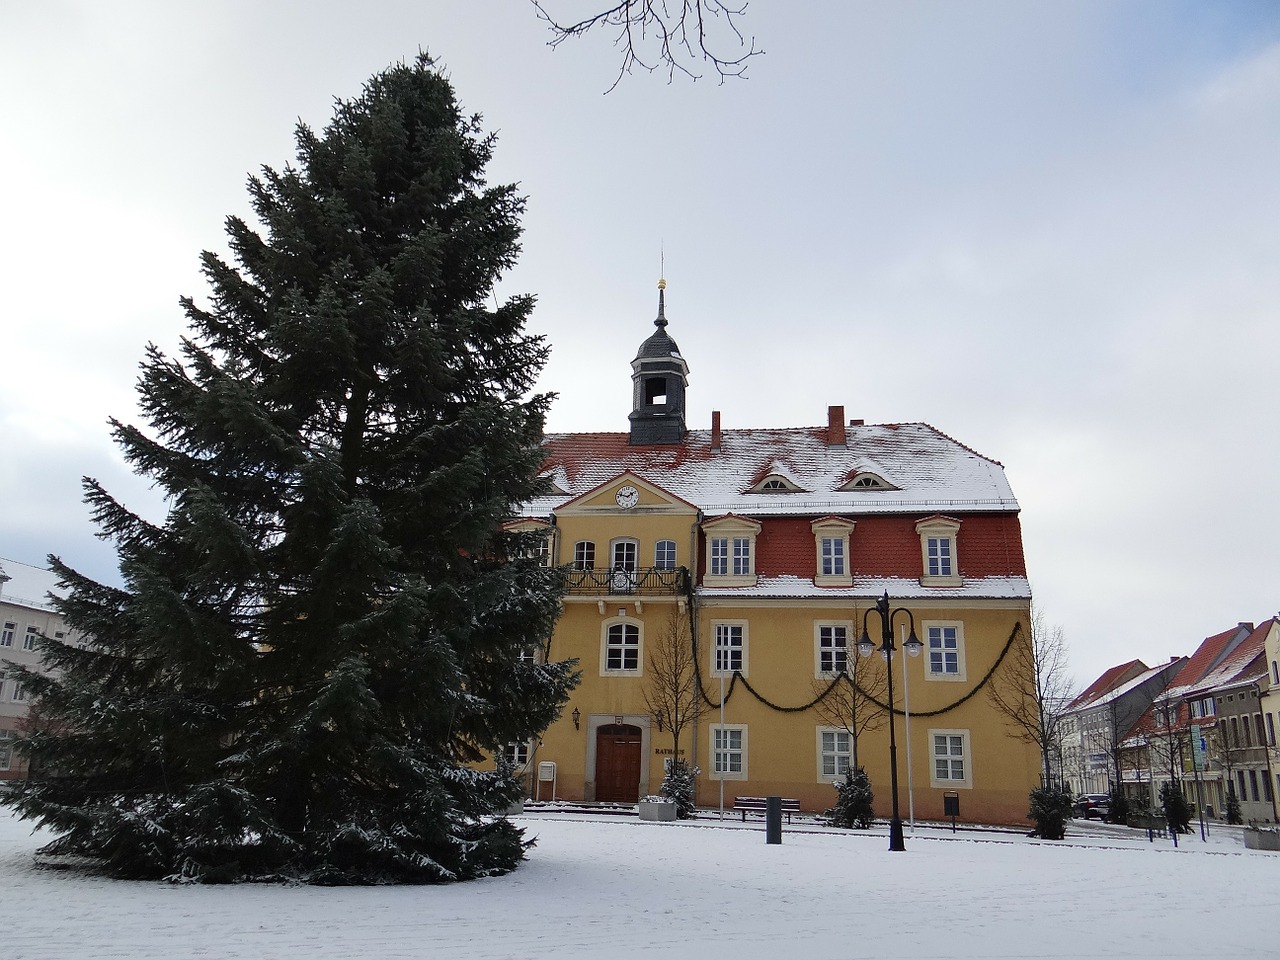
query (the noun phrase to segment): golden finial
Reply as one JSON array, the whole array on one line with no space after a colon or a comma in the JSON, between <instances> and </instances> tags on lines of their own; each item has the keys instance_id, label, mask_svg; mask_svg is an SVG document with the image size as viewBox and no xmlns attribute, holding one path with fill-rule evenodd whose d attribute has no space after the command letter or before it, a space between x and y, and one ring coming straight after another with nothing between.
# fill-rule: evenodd
<instances>
[{"instance_id":1,"label":"golden finial","mask_svg":"<svg viewBox=\"0 0 1280 960\"><path fill-rule=\"evenodd\" d=\"M666 286L666 280L661 278L658 283L658 288L661 290L665 290Z\"/></svg>"}]
</instances>

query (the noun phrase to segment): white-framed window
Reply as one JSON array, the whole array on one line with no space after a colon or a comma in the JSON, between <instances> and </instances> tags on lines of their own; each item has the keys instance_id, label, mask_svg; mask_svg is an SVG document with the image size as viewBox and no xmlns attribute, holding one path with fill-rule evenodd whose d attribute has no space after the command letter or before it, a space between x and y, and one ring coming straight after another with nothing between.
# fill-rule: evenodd
<instances>
[{"instance_id":1,"label":"white-framed window","mask_svg":"<svg viewBox=\"0 0 1280 960\"><path fill-rule=\"evenodd\" d=\"M712 577L747 577L752 567L751 549L753 543L749 537L717 537L710 540L710 559L709 572Z\"/></svg>"},{"instance_id":2,"label":"white-framed window","mask_svg":"<svg viewBox=\"0 0 1280 960\"><path fill-rule=\"evenodd\" d=\"M925 679L961 681L966 679L963 624L958 622L939 622L923 621L922 628L924 633Z\"/></svg>"},{"instance_id":3,"label":"white-framed window","mask_svg":"<svg viewBox=\"0 0 1280 960\"><path fill-rule=\"evenodd\" d=\"M702 524L707 537L706 577L704 582L710 585L735 586L749 586L756 584L755 549L755 540L761 528L760 523L744 518L730 515Z\"/></svg>"},{"instance_id":4,"label":"white-framed window","mask_svg":"<svg viewBox=\"0 0 1280 960\"><path fill-rule=\"evenodd\" d=\"M12 647L16 630L17 624L14 622L4 621L2 632L0 630L0 647Z\"/></svg>"},{"instance_id":5,"label":"white-framed window","mask_svg":"<svg viewBox=\"0 0 1280 960\"><path fill-rule=\"evenodd\" d=\"M851 753L852 737L848 730L832 727L817 727L818 783L829 783L844 776L851 766Z\"/></svg>"},{"instance_id":6,"label":"white-framed window","mask_svg":"<svg viewBox=\"0 0 1280 960\"><path fill-rule=\"evenodd\" d=\"M848 669L849 647L849 638L852 626L849 622L833 623L820 623L815 624L815 650L816 656L815 675L819 677L827 677L836 675Z\"/></svg>"},{"instance_id":7,"label":"white-framed window","mask_svg":"<svg viewBox=\"0 0 1280 960\"><path fill-rule=\"evenodd\" d=\"M747 780L747 726L742 724L728 724L724 725L712 724L710 728L711 765L710 778L714 780Z\"/></svg>"},{"instance_id":8,"label":"white-framed window","mask_svg":"<svg viewBox=\"0 0 1280 960\"><path fill-rule=\"evenodd\" d=\"M972 767L969 745L969 731L956 729L933 729L928 732L931 757L931 785L937 787L972 787Z\"/></svg>"},{"instance_id":9,"label":"white-framed window","mask_svg":"<svg viewBox=\"0 0 1280 960\"><path fill-rule=\"evenodd\" d=\"M640 621L632 619L615 619L604 623L602 639L601 674L608 675L641 676L641 648L642 634Z\"/></svg>"},{"instance_id":10,"label":"white-framed window","mask_svg":"<svg viewBox=\"0 0 1280 960\"><path fill-rule=\"evenodd\" d=\"M655 546L655 552L654 567L658 569L676 569L676 542L672 540L658 540Z\"/></svg>"},{"instance_id":11,"label":"white-framed window","mask_svg":"<svg viewBox=\"0 0 1280 960\"><path fill-rule=\"evenodd\" d=\"M847 586L852 585L850 543L854 522L835 517L828 517L811 523L811 529L814 535L816 555L815 584L821 586Z\"/></svg>"},{"instance_id":12,"label":"white-framed window","mask_svg":"<svg viewBox=\"0 0 1280 960\"><path fill-rule=\"evenodd\" d=\"M505 745L503 749L503 753L508 763L517 769L527 766L530 758L530 742L525 741L521 742L512 742Z\"/></svg>"},{"instance_id":13,"label":"white-framed window","mask_svg":"<svg viewBox=\"0 0 1280 960\"><path fill-rule=\"evenodd\" d=\"M595 566L595 542L587 540L576 541L574 548L573 568L577 570L593 570Z\"/></svg>"},{"instance_id":14,"label":"white-framed window","mask_svg":"<svg viewBox=\"0 0 1280 960\"><path fill-rule=\"evenodd\" d=\"M11 690L10 697L13 702L22 702L26 700L26 693L25 689L19 681L16 680L11 683Z\"/></svg>"},{"instance_id":15,"label":"white-framed window","mask_svg":"<svg viewBox=\"0 0 1280 960\"><path fill-rule=\"evenodd\" d=\"M0 730L0 772L9 771L12 765L12 742L14 738L13 730Z\"/></svg>"},{"instance_id":16,"label":"white-framed window","mask_svg":"<svg viewBox=\"0 0 1280 960\"><path fill-rule=\"evenodd\" d=\"M928 537L926 541L926 551L927 565L926 576L933 578L953 576L952 553L952 539L948 537Z\"/></svg>"},{"instance_id":17,"label":"white-framed window","mask_svg":"<svg viewBox=\"0 0 1280 960\"><path fill-rule=\"evenodd\" d=\"M25 651L33 651L36 645L36 641L40 635L39 629L34 626L28 625L23 640L22 649Z\"/></svg>"},{"instance_id":18,"label":"white-framed window","mask_svg":"<svg viewBox=\"0 0 1280 960\"><path fill-rule=\"evenodd\" d=\"M716 676L729 675L735 672L747 673L747 625L742 620L731 622L714 622L713 627L713 651L712 674Z\"/></svg>"},{"instance_id":19,"label":"white-framed window","mask_svg":"<svg viewBox=\"0 0 1280 960\"><path fill-rule=\"evenodd\" d=\"M636 571L638 564L638 544L636 540L628 538L614 540L611 544L611 569L617 570Z\"/></svg>"},{"instance_id":20,"label":"white-framed window","mask_svg":"<svg viewBox=\"0 0 1280 960\"><path fill-rule=\"evenodd\" d=\"M935 516L916 523L916 529L921 539L922 563L921 584L927 586L953 586L961 584L957 550L957 537L961 522L947 517Z\"/></svg>"},{"instance_id":21,"label":"white-framed window","mask_svg":"<svg viewBox=\"0 0 1280 960\"><path fill-rule=\"evenodd\" d=\"M728 538L712 538L709 545L710 559L709 572L711 576L720 577L728 575L728 568L729 542Z\"/></svg>"},{"instance_id":22,"label":"white-framed window","mask_svg":"<svg viewBox=\"0 0 1280 960\"><path fill-rule=\"evenodd\" d=\"M611 542L610 549L611 592L617 594L626 594L633 593L636 587L638 562L638 542L631 538L619 538Z\"/></svg>"},{"instance_id":23,"label":"white-framed window","mask_svg":"<svg viewBox=\"0 0 1280 960\"><path fill-rule=\"evenodd\" d=\"M820 572L823 577L842 576L846 573L845 540L837 537L822 537L820 543Z\"/></svg>"},{"instance_id":24,"label":"white-framed window","mask_svg":"<svg viewBox=\"0 0 1280 960\"><path fill-rule=\"evenodd\" d=\"M540 647L536 644L530 644L521 648L517 655L517 662L523 664L535 664L540 662L541 654Z\"/></svg>"},{"instance_id":25,"label":"white-framed window","mask_svg":"<svg viewBox=\"0 0 1280 960\"><path fill-rule=\"evenodd\" d=\"M554 535L554 530L549 524L539 520L525 518L505 525L504 529L512 533L524 534L537 533L542 534L535 542L519 547L519 555L537 558L540 565L550 566L552 558L552 539Z\"/></svg>"}]
</instances>

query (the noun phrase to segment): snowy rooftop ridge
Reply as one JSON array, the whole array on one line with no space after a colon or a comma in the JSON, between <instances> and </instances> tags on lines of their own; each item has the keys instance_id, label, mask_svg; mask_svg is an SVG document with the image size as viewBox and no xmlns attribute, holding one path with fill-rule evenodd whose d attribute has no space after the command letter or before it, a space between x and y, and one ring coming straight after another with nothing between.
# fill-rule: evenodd
<instances>
[{"instance_id":1,"label":"snowy rooftop ridge","mask_svg":"<svg viewBox=\"0 0 1280 960\"><path fill-rule=\"evenodd\" d=\"M1028 578L1015 576L997 576L965 580L961 585L949 587L922 586L918 579L894 577L855 577L851 587L817 587L811 579L790 574L770 577L760 577L755 585L742 587L701 587L700 592L704 597L767 598L819 598L875 601L886 593L895 600L922 599L1029 599L1031 594Z\"/></svg>"},{"instance_id":2,"label":"snowy rooftop ridge","mask_svg":"<svg viewBox=\"0 0 1280 960\"><path fill-rule=\"evenodd\" d=\"M712 450L712 430L690 430L680 445L631 445L627 433L548 434L544 441L547 457L543 470L565 493L539 497L526 506L530 515L547 515L562 504L628 471L709 512L760 515L829 513L956 512L1016 512L1020 510L1000 463L968 448L927 423L848 425L845 444L829 444L827 427L724 429L720 435L720 447ZM751 492L758 480L772 472L784 476L801 489L797 492ZM872 472L896 489L849 488L850 479Z\"/></svg>"},{"instance_id":3,"label":"snowy rooftop ridge","mask_svg":"<svg viewBox=\"0 0 1280 960\"><path fill-rule=\"evenodd\" d=\"M48 594L64 597L67 592L59 586L57 577L52 571L0 557L0 570L10 579L0 584L0 602L45 611L55 611Z\"/></svg>"}]
</instances>

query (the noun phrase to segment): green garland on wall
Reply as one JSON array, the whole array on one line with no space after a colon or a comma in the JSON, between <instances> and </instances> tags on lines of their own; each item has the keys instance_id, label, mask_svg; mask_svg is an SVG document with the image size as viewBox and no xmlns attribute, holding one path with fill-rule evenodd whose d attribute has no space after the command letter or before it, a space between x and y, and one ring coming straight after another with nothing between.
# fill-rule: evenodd
<instances>
[{"instance_id":1,"label":"green garland on wall","mask_svg":"<svg viewBox=\"0 0 1280 960\"><path fill-rule=\"evenodd\" d=\"M862 688L844 671L834 677L826 689L804 705L785 706L773 702L756 690L741 672L735 670L729 682L729 687L724 696L724 703L729 702L739 682L760 703L779 713L799 713L809 710L827 698L841 682L847 683L858 693L882 710L890 710L894 715L905 716L906 712L883 702ZM912 712L912 716L925 718L943 715L963 705L985 687L1001 664L1023 629L1020 620L1014 626L999 655L984 676L967 692L946 706L933 710ZM697 654L697 644L694 640L694 665L698 689L703 701L712 709L720 709L720 700L710 698L704 689L700 658Z\"/></svg>"}]
</instances>

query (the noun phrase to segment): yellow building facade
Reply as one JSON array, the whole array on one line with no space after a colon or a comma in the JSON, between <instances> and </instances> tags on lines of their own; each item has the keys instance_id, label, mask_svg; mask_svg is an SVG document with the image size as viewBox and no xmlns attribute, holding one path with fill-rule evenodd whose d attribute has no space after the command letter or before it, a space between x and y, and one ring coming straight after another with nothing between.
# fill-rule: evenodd
<instances>
[{"instance_id":1,"label":"yellow building facade","mask_svg":"<svg viewBox=\"0 0 1280 960\"><path fill-rule=\"evenodd\" d=\"M823 811L835 801L833 783L853 764L867 769L880 815L888 815L890 798L888 695L883 654L859 661L856 643L864 633L879 647L884 627L876 601L887 595L893 638L893 703L902 815L940 820L950 795L962 821L1011 823L1025 820L1028 792L1038 781L1038 754L1015 737L987 694L992 682L1009 682L1013 645L1027 642L1030 600L1016 504L1000 466L925 424L867 425L830 406L825 426L722 431L718 411L709 430L688 430L684 421L688 366L667 331L662 291L656 328L632 361L633 407L627 432L552 435L546 439L548 495L526 506L518 526L545 531L549 561L566 572L563 612L543 657L578 660L583 679L557 722L533 745L512 745L511 756L529 770L531 797L626 803L656 792L674 755L697 766L697 804L731 809L738 796L782 795L809 811ZM679 743L655 703L672 690L671 651L683 652L691 690L683 704ZM901 648L908 635L919 639L922 655L910 659Z\"/></svg>"}]
</instances>

